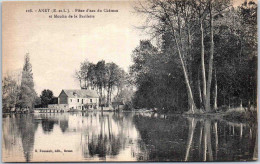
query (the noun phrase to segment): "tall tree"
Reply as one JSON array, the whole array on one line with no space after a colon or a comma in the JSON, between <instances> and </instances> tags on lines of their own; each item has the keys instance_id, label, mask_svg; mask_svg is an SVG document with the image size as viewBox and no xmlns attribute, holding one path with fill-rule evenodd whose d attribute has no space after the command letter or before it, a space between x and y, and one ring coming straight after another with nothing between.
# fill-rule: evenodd
<instances>
[{"instance_id":1,"label":"tall tree","mask_svg":"<svg viewBox=\"0 0 260 164\"><path fill-rule=\"evenodd\" d=\"M101 104L104 104L105 103L105 99L104 88L105 88L107 84L107 80L105 62L103 59L102 61L100 61L96 64L95 69L96 84L100 95L100 100Z\"/></svg>"},{"instance_id":2,"label":"tall tree","mask_svg":"<svg viewBox=\"0 0 260 164\"><path fill-rule=\"evenodd\" d=\"M107 105L110 105L111 103L112 98L111 100L112 93L113 91L116 86L119 88L124 78L124 71L117 66L119 65L116 65L116 64L112 62L113 63L108 63L106 64L107 82L107 89L106 87L107 93Z\"/></svg>"},{"instance_id":3,"label":"tall tree","mask_svg":"<svg viewBox=\"0 0 260 164\"><path fill-rule=\"evenodd\" d=\"M149 29L153 31L154 35L162 35L166 29L171 36L172 36L175 48L176 48L176 53L179 59L180 65L181 65L184 77L184 81L186 85L187 94L188 98L189 109L188 113L194 113L199 112L195 104L194 99L194 93L192 89L190 75L187 64L188 58L190 58L190 54L186 55L185 47L189 47L189 45L182 40L189 40L191 35L189 32L188 36L186 31L191 32L189 25L188 31L184 30L188 24L192 23L193 18L192 15L194 14L192 10L189 10L192 3L192 1L186 1L176 0L172 1L154 0L147 0L145 4L138 4L142 7L136 7L136 11L143 14L147 15L147 23L143 28ZM187 50L190 52L190 49Z\"/></svg>"},{"instance_id":4,"label":"tall tree","mask_svg":"<svg viewBox=\"0 0 260 164\"><path fill-rule=\"evenodd\" d=\"M34 101L36 97L36 93L34 89L33 75L32 70L32 66L30 62L30 59L29 54L26 54L25 57L25 62L23 68L22 74L21 87L19 98L19 104L20 108L29 108L30 112L31 111L34 105Z\"/></svg>"}]
</instances>

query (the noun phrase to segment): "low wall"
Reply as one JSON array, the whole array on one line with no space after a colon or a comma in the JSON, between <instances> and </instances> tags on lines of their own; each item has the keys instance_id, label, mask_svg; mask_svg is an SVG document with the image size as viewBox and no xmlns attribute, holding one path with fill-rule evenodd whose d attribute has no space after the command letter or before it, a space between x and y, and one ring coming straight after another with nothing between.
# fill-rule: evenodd
<instances>
[{"instance_id":1,"label":"low wall","mask_svg":"<svg viewBox=\"0 0 260 164\"><path fill-rule=\"evenodd\" d=\"M49 103L48 108L53 109L55 109L67 111L69 110L69 106L66 104L50 104Z\"/></svg>"}]
</instances>

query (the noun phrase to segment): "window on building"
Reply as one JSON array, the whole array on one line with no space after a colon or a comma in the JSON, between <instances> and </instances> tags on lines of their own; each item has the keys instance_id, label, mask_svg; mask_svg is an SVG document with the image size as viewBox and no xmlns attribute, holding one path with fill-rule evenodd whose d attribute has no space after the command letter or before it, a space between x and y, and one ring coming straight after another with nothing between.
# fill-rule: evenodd
<instances>
[{"instance_id":1,"label":"window on building","mask_svg":"<svg viewBox=\"0 0 260 164\"><path fill-rule=\"evenodd\" d=\"M79 99L76 100L79 102Z\"/></svg>"},{"instance_id":2,"label":"window on building","mask_svg":"<svg viewBox=\"0 0 260 164\"><path fill-rule=\"evenodd\" d=\"M82 100L82 105L83 103L83 98Z\"/></svg>"},{"instance_id":3,"label":"window on building","mask_svg":"<svg viewBox=\"0 0 260 164\"><path fill-rule=\"evenodd\" d=\"M92 108L92 105L90 105L90 108Z\"/></svg>"},{"instance_id":4,"label":"window on building","mask_svg":"<svg viewBox=\"0 0 260 164\"><path fill-rule=\"evenodd\" d=\"M92 102L92 99L90 99L90 102Z\"/></svg>"},{"instance_id":5,"label":"window on building","mask_svg":"<svg viewBox=\"0 0 260 164\"><path fill-rule=\"evenodd\" d=\"M72 102L72 99L69 100Z\"/></svg>"}]
</instances>

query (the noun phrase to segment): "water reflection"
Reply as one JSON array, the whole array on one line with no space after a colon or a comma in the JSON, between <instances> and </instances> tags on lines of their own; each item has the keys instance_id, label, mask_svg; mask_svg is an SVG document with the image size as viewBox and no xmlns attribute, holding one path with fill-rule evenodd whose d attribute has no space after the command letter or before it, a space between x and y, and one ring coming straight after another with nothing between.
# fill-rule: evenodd
<instances>
[{"instance_id":1,"label":"water reflection","mask_svg":"<svg viewBox=\"0 0 260 164\"><path fill-rule=\"evenodd\" d=\"M3 146L4 152L7 152L11 156L15 154L15 152L21 150L20 155L24 157L24 161L27 162L31 160L35 139L35 133L38 127L38 123L33 121L35 120L34 119L32 115L9 115L8 117L4 118L3 127ZM21 146L19 147L16 146L20 144Z\"/></svg>"},{"instance_id":2,"label":"water reflection","mask_svg":"<svg viewBox=\"0 0 260 164\"><path fill-rule=\"evenodd\" d=\"M256 124L250 123L245 123L229 122L222 120L217 120L176 116L171 116L143 113L101 113L59 113L25 114L9 115L3 118L3 161L14 161L27 162L38 161L70 161L97 161L101 160L126 161L215 161L252 160L257 151L256 142L257 137ZM41 150L52 150L52 153L42 153ZM72 152L64 152L68 150Z\"/></svg>"},{"instance_id":3,"label":"water reflection","mask_svg":"<svg viewBox=\"0 0 260 164\"><path fill-rule=\"evenodd\" d=\"M147 115L141 114L134 117L134 121L138 130L140 133L142 140L139 145L142 149L138 155L140 160L157 161L238 161L251 160L254 158L256 141L257 134L256 130L257 130L256 124L228 122L223 120L216 120L196 118L171 117L157 116L146 114Z\"/></svg>"}]
</instances>

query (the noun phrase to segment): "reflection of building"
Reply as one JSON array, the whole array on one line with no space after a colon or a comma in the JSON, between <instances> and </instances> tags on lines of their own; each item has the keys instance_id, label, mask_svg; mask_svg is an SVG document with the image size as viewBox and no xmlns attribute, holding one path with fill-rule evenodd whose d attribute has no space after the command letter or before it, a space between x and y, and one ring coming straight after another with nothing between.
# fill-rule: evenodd
<instances>
[{"instance_id":1,"label":"reflection of building","mask_svg":"<svg viewBox=\"0 0 260 164\"><path fill-rule=\"evenodd\" d=\"M71 109L83 110L90 109L98 109L99 103L99 97L96 91L92 90L84 89L80 90L80 89L78 90L62 90L59 96L58 97L58 106L64 108L68 110Z\"/></svg>"}]
</instances>

